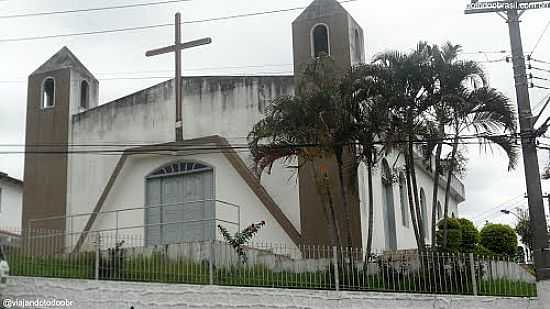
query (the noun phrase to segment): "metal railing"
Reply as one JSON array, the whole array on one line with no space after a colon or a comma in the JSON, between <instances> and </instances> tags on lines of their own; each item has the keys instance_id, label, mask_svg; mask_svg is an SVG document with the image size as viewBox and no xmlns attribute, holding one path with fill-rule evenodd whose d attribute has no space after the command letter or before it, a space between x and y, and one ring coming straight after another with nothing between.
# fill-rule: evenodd
<instances>
[{"instance_id":1,"label":"metal railing","mask_svg":"<svg viewBox=\"0 0 550 309\"><path fill-rule=\"evenodd\" d=\"M39 238L23 239L21 246L4 248L13 276L47 277L64 278L193 284L310 289L395 292L439 294L483 295L518 297L536 297L535 279L528 271L518 264L514 257L484 257L471 254L448 254L431 251L420 253L415 250L392 252L375 252L367 256L363 248L341 248L318 245L285 245L265 243L252 243L244 249L245 257L238 254L232 246L220 241L202 241L167 244L148 247L144 245L143 235L117 235L115 240L115 233L94 233L93 246L79 253L52 252L51 248L56 246L60 236L43 235Z\"/></svg>"},{"instance_id":2,"label":"metal railing","mask_svg":"<svg viewBox=\"0 0 550 309\"><path fill-rule=\"evenodd\" d=\"M197 200L174 203L167 203L119 209L95 212L81 213L65 216L55 216L40 218L36 218L29 220L27 231L35 232L31 236L41 235L45 232L51 235L54 232L36 227L54 221L62 221L66 226L66 231L60 232L67 236L65 246L67 248L73 248L79 238L83 233L86 237L98 232L104 233L113 232L116 237L119 233L138 233L144 229L158 226L183 225L196 223L200 223L213 226L213 234L217 224L222 222L232 232L240 231L240 206L230 202L214 199ZM149 224L136 224L136 217L141 217L143 222L147 211L157 209L161 210L179 208L183 211L198 207L204 207L204 203L213 203L213 213L207 218L196 220L188 220L174 221L169 219L162 222ZM86 221L93 215L97 215L96 222L100 221L102 223L96 225L97 227L89 231L83 231Z\"/></svg>"}]
</instances>

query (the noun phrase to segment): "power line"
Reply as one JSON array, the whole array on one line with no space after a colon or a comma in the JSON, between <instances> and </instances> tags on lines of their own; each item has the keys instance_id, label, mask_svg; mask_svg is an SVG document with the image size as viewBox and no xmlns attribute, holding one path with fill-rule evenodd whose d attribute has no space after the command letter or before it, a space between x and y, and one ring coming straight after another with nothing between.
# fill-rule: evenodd
<instances>
[{"instance_id":1,"label":"power line","mask_svg":"<svg viewBox=\"0 0 550 309\"><path fill-rule=\"evenodd\" d=\"M64 147L68 146L77 147L106 147L129 146L150 146L155 143L160 143L157 141L133 141L131 142L99 143L84 143L80 144L70 143L58 143L26 144L0 144L0 147L20 147L24 146L41 147ZM485 134L477 134L463 135L459 138L463 140L477 139L487 137L502 137L515 138L519 137L519 133L512 133L508 134L495 134L491 135ZM442 141L450 141L454 140L454 137L445 137L447 138L427 139L412 141L413 143L422 144L427 142ZM244 136L239 137L227 137L228 140L242 140L248 138ZM391 143L409 143L409 140L396 140ZM383 145L387 143L384 141L378 141L372 144L379 145ZM234 143L231 145L246 146L249 144L240 144ZM292 143L287 146L294 146ZM304 144L295 144L299 146ZM310 144L314 146L319 144Z\"/></svg>"},{"instance_id":2,"label":"power line","mask_svg":"<svg viewBox=\"0 0 550 309\"><path fill-rule=\"evenodd\" d=\"M100 81L105 81L128 80L147 80L164 79L169 80L175 78L172 76L119 76L117 77L107 77L97 79ZM234 72L226 76L251 76L274 75L280 75L282 76L287 75L291 75L295 72L291 71L266 71L264 72ZM26 83L26 80L0 80L0 84L3 83ZM192 76L183 76L183 78L190 78L194 77L209 76L207 75L194 75Z\"/></svg>"},{"instance_id":3,"label":"power line","mask_svg":"<svg viewBox=\"0 0 550 309\"><path fill-rule=\"evenodd\" d=\"M249 151L249 144L231 144L227 146L214 146L180 145L175 144L163 145L156 144L142 145L136 145L134 144L127 148L112 149L111 147L94 145L90 145L70 146L74 149L63 149L55 150L55 147L70 148L66 145L37 146L27 145L26 150L6 150L0 151L0 154L4 155L27 154L57 155L70 154L87 154L102 155L131 154L138 154L166 152L189 151L205 151L222 153L228 150L236 150ZM319 144L288 144L279 146L282 148L292 148L296 149L315 148L323 146ZM487 143L479 141L477 142L459 142L460 145L481 145ZM402 144L409 143L409 141L391 141L395 144ZM99 147L96 149L77 149L77 147L93 147ZM415 144L424 144L428 141L419 141L411 143ZM383 142L378 142L374 145L383 145ZM53 149L39 149L43 147L48 147ZM341 144L344 145L351 145L351 143ZM132 149L142 147L142 149ZM117 146L123 147L121 144Z\"/></svg>"},{"instance_id":4,"label":"power line","mask_svg":"<svg viewBox=\"0 0 550 309\"><path fill-rule=\"evenodd\" d=\"M40 36L24 37L16 38L0 39L0 43L15 42L61 38L80 36L85 36L101 34L125 32L168 27L172 27L173 23L167 23L163 24L158 24L152 25L131 27L112 29L93 31L62 34L57 34ZM219 21L265 15L289 12L305 9L307 7L295 7L293 8L282 9L267 11L261 11L257 12L240 14L218 17L194 20L180 23L182 24L192 24L208 22ZM339 3L345 3L354 2L360 0L344 0Z\"/></svg>"},{"instance_id":5,"label":"power line","mask_svg":"<svg viewBox=\"0 0 550 309\"><path fill-rule=\"evenodd\" d=\"M542 40L544 35L550 26L550 22L549 20L545 27L543 31L539 37L535 45L530 54L532 56L536 49L539 45Z\"/></svg>"},{"instance_id":6,"label":"power line","mask_svg":"<svg viewBox=\"0 0 550 309\"><path fill-rule=\"evenodd\" d=\"M543 72L550 73L550 70L536 67L529 65L528 68L532 70L535 70Z\"/></svg>"},{"instance_id":7,"label":"power line","mask_svg":"<svg viewBox=\"0 0 550 309\"><path fill-rule=\"evenodd\" d=\"M480 51L472 51L460 52L460 54L504 54L510 52L506 50L487 51L482 51L482 50Z\"/></svg>"},{"instance_id":8,"label":"power line","mask_svg":"<svg viewBox=\"0 0 550 309\"><path fill-rule=\"evenodd\" d=\"M0 15L0 19L8 19L29 17L42 16L56 15L74 13L91 12L122 9L153 6L161 5L178 3L183 2L189 2L194 0L166 0L168 1L150 2L132 4L113 6L93 8L67 10L54 11L42 12L8 15Z\"/></svg>"},{"instance_id":9,"label":"power line","mask_svg":"<svg viewBox=\"0 0 550 309\"><path fill-rule=\"evenodd\" d=\"M530 57L529 59L532 61L536 62L550 65L550 62L538 59L537 59Z\"/></svg>"}]
</instances>

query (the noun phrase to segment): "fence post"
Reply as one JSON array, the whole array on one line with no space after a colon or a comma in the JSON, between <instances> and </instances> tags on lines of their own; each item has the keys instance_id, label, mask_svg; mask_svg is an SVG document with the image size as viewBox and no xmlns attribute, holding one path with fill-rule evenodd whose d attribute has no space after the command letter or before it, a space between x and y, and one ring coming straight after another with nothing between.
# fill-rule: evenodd
<instances>
[{"instance_id":1,"label":"fence post","mask_svg":"<svg viewBox=\"0 0 550 309\"><path fill-rule=\"evenodd\" d=\"M214 248L215 244L215 240L211 240L209 243L209 260L208 258L209 266L209 285L213 285L214 283L214 264L215 252Z\"/></svg>"},{"instance_id":2,"label":"fence post","mask_svg":"<svg viewBox=\"0 0 550 309\"><path fill-rule=\"evenodd\" d=\"M474 260L474 255L473 253L469 253L470 266L470 270L471 274L472 282L473 295L476 296L478 295L477 285Z\"/></svg>"},{"instance_id":3,"label":"fence post","mask_svg":"<svg viewBox=\"0 0 550 309\"><path fill-rule=\"evenodd\" d=\"M334 269L335 287L336 291L339 291L339 276L338 259L338 255L337 257L338 252L336 251L338 251L336 246L334 246L333 249L333 263Z\"/></svg>"},{"instance_id":4,"label":"fence post","mask_svg":"<svg viewBox=\"0 0 550 309\"><path fill-rule=\"evenodd\" d=\"M100 259L101 241L101 237L99 231L96 235L95 247L95 280L99 280L99 275Z\"/></svg>"}]
</instances>

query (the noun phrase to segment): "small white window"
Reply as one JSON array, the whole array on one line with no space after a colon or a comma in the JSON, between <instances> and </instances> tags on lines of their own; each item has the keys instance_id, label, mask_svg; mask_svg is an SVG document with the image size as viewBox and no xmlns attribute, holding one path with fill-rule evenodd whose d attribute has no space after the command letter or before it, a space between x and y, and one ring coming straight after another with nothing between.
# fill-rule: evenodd
<instances>
[{"instance_id":1,"label":"small white window","mask_svg":"<svg viewBox=\"0 0 550 309\"><path fill-rule=\"evenodd\" d=\"M327 26L323 24L317 24L312 30L312 45L313 57L317 58L323 55L330 55L329 32L329 30Z\"/></svg>"},{"instance_id":2,"label":"small white window","mask_svg":"<svg viewBox=\"0 0 550 309\"><path fill-rule=\"evenodd\" d=\"M49 77L44 80L44 81L42 85L42 108L46 109L47 108L51 108L55 106L55 81L53 78Z\"/></svg>"},{"instance_id":3,"label":"small white window","mask_svg":"<svg viewBox=\"0 0 550 309\"><path fill-rule=\"evenodd\" d=\"M81 83L80 88L80 107L85 109L89 108L89 85L87 81L83 80Z\"/></svg>"}]
</instances>

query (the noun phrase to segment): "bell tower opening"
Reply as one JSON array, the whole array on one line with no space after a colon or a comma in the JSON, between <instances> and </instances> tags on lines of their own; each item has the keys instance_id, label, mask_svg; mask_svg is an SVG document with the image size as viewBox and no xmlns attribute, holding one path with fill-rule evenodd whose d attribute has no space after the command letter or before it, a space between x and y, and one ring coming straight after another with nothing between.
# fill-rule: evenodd
<instances>
[{"instance_id":1,"label":"bell tower opening","mask_svg":"<svg viewBox=\"0 0 550 309\"><path fill-rule=\"evenodd\" d=\"M80 107L86 109L89 107L89 85L87 81L83 80L81 83L80 90Z\"/></svg>"},{"instance_id":2,"label":"bell tower opening","mask_svg":"<svg viewBox=\"0 0 550 309\"><path fill-rule=\"evenodd\" d=\"M325 24L319 24L313 27L311 36L312 44L313 57L316 58L320 57L321 55L325 55L330 56L329 32L329 27Z\"/></svg>"},{"instance_id":3,"label":"bell tower opening","mask_svg":"<svg viewBox=\"0 0 550 309\"><path fill-rule=\"evenodd\" d=\"M44 109L53 108L55 105L55 82L54 78L50 77L49 77L44 80L42 87L42 108Z\"/></svg>"}]
</instances>

